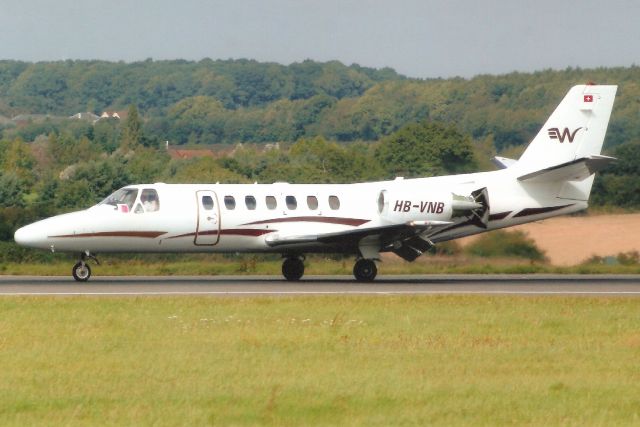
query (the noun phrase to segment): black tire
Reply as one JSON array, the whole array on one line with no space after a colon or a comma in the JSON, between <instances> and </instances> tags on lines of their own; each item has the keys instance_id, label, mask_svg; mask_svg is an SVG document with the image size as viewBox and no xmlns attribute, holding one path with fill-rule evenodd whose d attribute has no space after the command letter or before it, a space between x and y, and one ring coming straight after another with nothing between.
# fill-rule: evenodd
<instances>
[{"instance_id":1,"label":"black tire","mask_svg":"<svg viewBox=\"0 0 640 427\"><path fill-rule=\"evenodd\" d=\"M91 276L91 268L87 263L79 262L74 265L72 271L72 275L75 280L80 282L84 282L88 281Z\"/></svg>"},{"instance_id":2,"label":"black tire","mask_svg":"<svg viewBox=\"0 0 640 427\"><path fill-rule=\"evenodd\" d=\"M298 258L288 258L283 261L282 268L282 273L286 280L291 281L297 281L301 279L304 273L304 263L302 259Z\"/></svg>"},{"instance_id":3,"label":"black tire","mask_svg":"<svg viewBox=\"0 0 640 427\"><path fill-rule=\"evenodd\" d=\"M353 274L357 281L362 282L373 282L377 274L377 267L374 261L369 259L359 259L355 264L353 270Z\"/></svg>"}]
</instances>

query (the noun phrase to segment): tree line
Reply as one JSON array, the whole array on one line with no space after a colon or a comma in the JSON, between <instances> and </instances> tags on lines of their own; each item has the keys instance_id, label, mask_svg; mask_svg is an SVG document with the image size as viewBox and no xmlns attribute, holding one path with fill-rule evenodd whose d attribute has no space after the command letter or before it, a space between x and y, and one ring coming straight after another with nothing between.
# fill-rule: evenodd
<instances>
[{"instance_id":1,"label":"tree line","mask_svg":"<svg viewBox=\"0 0 640 427\"><path fill-rule=\"evenodd\" d=\"M301 138L319 136L343 142L360 141L376 141L391 134L407 124L427 120L453 124L476 140L490 139L498 152L520 146L531 139L571 85L592 82L618 84L619 90L606 143L607 147L640 140L638 109L640 105L640 67L551 70L495 76L484 75L469 79L409 79L388 68L379 70L355 65L347 66L336 61L324 63L309 61L285 65L247 60L205 60L199 61L145 61L133 63L94 61L68 61L29 63L16 61L0 61L0 117L0 129L5 137L20 136L29 141L37 134L60 130L73 125L54 117L17 126L8 119L20 114L47 114L64 118L83 111L123 110L134 104L144 119L145 134L151 139L178 145L256 143L281 141L294 142Z\"/></svg>"}]
</instances>

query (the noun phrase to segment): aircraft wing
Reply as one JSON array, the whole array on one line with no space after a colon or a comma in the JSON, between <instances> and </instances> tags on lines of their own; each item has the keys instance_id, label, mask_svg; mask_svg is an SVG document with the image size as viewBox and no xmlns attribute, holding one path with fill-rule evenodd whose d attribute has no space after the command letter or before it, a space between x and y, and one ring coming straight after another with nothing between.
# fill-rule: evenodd
<instances>
[{"instance_id":1,"label":"aircraft wing","mask_svg":"<svg viewBox=\"0 0 640 427\"><path fill-rule=\"evenodd\" d=\"M365 238L379 238L382 250L390 250L405 259L412 261L434 245L428 240L428 236L452 224L450 221L413 221L406 223L385 225L372 227L357 228L336 232L302 235L289 235L273 234L266 237L266 243L272 247L288 245L319 243L349 247L358 247L359 242Z\"/></svg>"}]
</instances>

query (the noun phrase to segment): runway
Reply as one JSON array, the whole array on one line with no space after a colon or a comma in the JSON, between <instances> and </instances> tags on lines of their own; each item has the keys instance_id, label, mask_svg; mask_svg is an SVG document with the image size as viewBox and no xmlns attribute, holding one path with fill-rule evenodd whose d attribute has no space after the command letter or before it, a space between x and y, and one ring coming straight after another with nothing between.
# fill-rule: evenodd
<instances>
[{"instance_id":1,"label":"runway","mask_svg":"<svg viewBox=\"0 0 640 427\"><path fill-rule=\"evenodd\" d=\"M638 297L640 293L640 275L406 275L400 276L379 276L374 283L358 283L350 276L305 276L300 282L287 282L279 276L179 276L147 277L134 276L120 277L95 277L86 283L78 283L69 277L11 276L0 276L0 296L25 296L30 295L53 296L149 296L176 295L247 296L343 295L445 295L449 294L490 295L566 295Z\"/></svg>"}]
</instances>

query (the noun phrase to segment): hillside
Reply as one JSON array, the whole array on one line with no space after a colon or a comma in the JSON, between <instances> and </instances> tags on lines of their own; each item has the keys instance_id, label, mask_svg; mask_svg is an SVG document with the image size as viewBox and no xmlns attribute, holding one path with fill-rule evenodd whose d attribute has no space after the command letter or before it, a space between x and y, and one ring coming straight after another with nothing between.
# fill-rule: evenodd
<instances>
[{"instance_id":1,"label":"hillside","mask_svg":"<svg viewBox=\"0 0 640 427\"><path fill-rule=\"evenodd\" d=\"M392 133L408 123L425 120L451 123L478 141L487 141L500 151L527 143L571 85L592 81L620 85L606 144L608 148L628 142L640 140L640 123L638 116L640 101L640 67L617 68L550 70L533 73L515 73L498 76L479 76L468 80L459 78L423 80L405 78L390 69L379 70L334 62L321 63L310 61L288 65L242 60L208 60L196 61L148 61L133 63L92 61L38 62L0 61L0 116L12 118L20 114L34 114L67 117L83 111L125 110L133 103L144 117L146 134L158 141L168 140L173 144L202 144L252 142L293 142L302 137L320 136L341 141L374 141ZM46 127L36 119L21 126L41 126L30 133L5 120L0 123L6 137L18 134L29 141L40 132L46 133L67 126L50 118Z\"/></svg>"}]
</instances>

